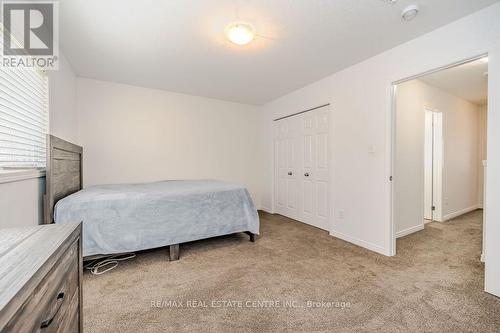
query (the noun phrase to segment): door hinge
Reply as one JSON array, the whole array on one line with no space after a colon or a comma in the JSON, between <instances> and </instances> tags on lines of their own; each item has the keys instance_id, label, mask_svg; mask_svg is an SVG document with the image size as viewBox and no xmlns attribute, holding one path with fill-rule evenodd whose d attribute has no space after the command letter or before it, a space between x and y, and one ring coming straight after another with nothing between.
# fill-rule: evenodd
<instances>
[{"instance_id":1,"label":"door hinge","mask_svg":"<svg viewBox=\"0 0 500 333\"><path fill-rule=\"evenodd\" d=\"M432 206L432 211L435 211L436 209L436 207L434 206Z\"/></svg>"},{"instance_id":2,"label":"door hinge","mask_svg":"<svg viewBox=\"0 0 500 333\"><path fill-rule=\"evenodd\" d=\"M393 181L393 176L390 176L389 179L391 181Z\"/></svg>"}]
</instances>

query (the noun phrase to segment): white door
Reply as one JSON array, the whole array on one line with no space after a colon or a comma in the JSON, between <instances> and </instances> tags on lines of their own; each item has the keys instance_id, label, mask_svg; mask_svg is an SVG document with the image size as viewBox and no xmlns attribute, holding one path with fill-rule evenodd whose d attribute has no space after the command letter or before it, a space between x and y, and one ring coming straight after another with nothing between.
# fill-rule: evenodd
<instances>
[{"instance_id":1,"label":"white door","mask_svg":"<svg viewBox=\"0 0 500 333\"><path fill-rule=\"evenodd\" d=\"M329 152L329 112L328 108L308 112L282 120L276 122L276 161L277 165L276 172L276 211L281 214L325 230L329 230ZM293 143L293 150L296 154L293 162L287 165L284 161L287 154L283 153L285 140ZM294 209L286 208L286 200L289 196L297 200L292 200ZM293 179L293 186L284 185Z\"/></svg>"},{"instance_id":2,"label":"white door","mask_svg":"<svg viewBox=\"0 0 500 333\"><path fill-rule=\"evenodd\" d=\"M443 145L442 130L443 122L442 113L426 109L425 112L425 130L424 153L424 218L427 220L441 221L442 199L442 176L443 154Z\"/></svg>"},{"instance_id":3,"label":"white door","mask_svg":"<svg viewBox=\"0 0 500 333\"><path fill-rule=\"evenodd\" d=\"M429 110L425 110L425 128L424 157L424 219L429 220L433 220L433 140L433 118L434 112Z\"/></svg>"},{"instance_id":4,"label":"white door","mask_svg":"<svg viewBox=\"0 0 500 333\"><path fill-rule=\"evenodd\" d=\"M298 182L297 178L298 144L298 120L292 118L282 120L276 123L275 134L276 132L275 144L276 182L276 212L283 215L296 219L298 212Z\"/></svg>"},{"instance_id":5,"label":"white door","mask_svg":"<svg viewBox=\"0 0 500 333\"><path fill-rule=\"evenodd\" d=\"M315 211L316 201L315 178L315 167L317 139L315 134L316 122L315 116L313 112L307 112L301 118L301 144L299 148L301 159L301 172L299 176L301 182L300 193L300 221L313 225L316 225Z\"/></svg>"},{"instance_id":6,"label":"white door","mask_svg":"<svg viewBox=\"0 0 500 333\"><path fill-rule=\"evenodd\" d=\"M329 230L328 219L329 185L329 160L328 155L329 131L329 110L319 110L304 113L301 118L302 128L301 138L303 143L299 146L301 153L301 175L300 173L301 183L300 192L301 196L300 205L301 211L300 217L301 221L325 230Z\"/></svg>"},{"instance_id":7,"label":"white door","mask_svg":"<svg viewBox=\"0 0 500 333\"><path fill-rule=\"evenodd\" d=\"M434 112L433 125L433 205L435 208L433 211L433 220L438 221L442 221L442 208L443 206L442 201L443 197L442 192L443 177L444 157L444 149L443 126L443 113L439 112Z\"/></svg>"},{"instance_id":8,"label":"white door","mask_svg":"<svg viewBox=\"0 0 500 333\"><path fill-rule=\"evenodd\" d=\"M316 138L316 146L315 175L314 177L316 185L316 209L315 214L317 226L325 230L330 230L329 221L329 204L330 200L329 195L329 179L330 173L329 146L330 138L329 134L330 128L330 113L328 108L316 112L316 130L315 134Z\"/></svg>"}]
</instances>

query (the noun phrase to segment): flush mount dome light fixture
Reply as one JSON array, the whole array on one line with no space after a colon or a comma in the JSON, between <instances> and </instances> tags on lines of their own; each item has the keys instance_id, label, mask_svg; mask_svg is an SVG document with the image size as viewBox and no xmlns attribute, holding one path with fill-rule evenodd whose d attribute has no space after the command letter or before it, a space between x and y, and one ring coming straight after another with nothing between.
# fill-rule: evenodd
<instances>
[{"instance_id":1,"label":"flush mount dome light fixture","mask_svg":"<svg viewBox=\"0 0 500 333\"><path fill-rule=\"evenodd\" d=\"M242 46L247 44L254 40L255 36L255 32L254 28L250 24L242 22L235 22L228 25L225 30L225 33L228 40L235 44Z\"/></svg>"},{"instance_id":2,"label":"flush mount dome light fixture","mask_svg":"<svg viewBox=\"0 0 500 333\"><path fill-rule=\"evenodd\" d=\"M413 5L408 6L403 10L401 15L402 15L403 20L407 21L411 21L412 20L418 15L419 11L419 7L417 4L413 4Z\"/></svg>"}]
</instances>

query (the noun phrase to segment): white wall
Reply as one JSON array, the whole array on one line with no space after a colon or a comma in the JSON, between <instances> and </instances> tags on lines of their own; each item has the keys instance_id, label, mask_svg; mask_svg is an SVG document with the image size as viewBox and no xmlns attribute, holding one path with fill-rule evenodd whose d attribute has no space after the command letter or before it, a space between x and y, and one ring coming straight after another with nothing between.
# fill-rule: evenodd
<instances>
[{"instance_id":1,"label":"white wall","mask_svg":"<svg viewBox=\"0 0 500 333\"><path fill-rule=\"evenodd\" d=\"M59 70L49 72L49 94L50 98L49 102L50 112L50 133L60 138L77 144L78 134L76 104L76 77L71 66L62 53L60 53L59 62Z\"/></svg>"},{"instance_id":2,"label":"white wall","mask_svg":"<svg viewBox=\"0 0 500 333\"><path fill-rule=\"evenodd\" d=\"M423 208L424 178L423 170L424 160L424 134L425 130L424 121L425 115L424 106L443 113L443 142L444 150L443 159L442 208L442 220L446 220L478 208L478 174L479 170L478 159L478 121L479 115L477 106L464 100L418 80L413 80L398 85L396 103L396 131L395 164L394 175L396 180L394 191L394 217L397 235L405 234L423 228L424 220Z\"/></svg>"},{"instance_id":3,"label":"white wall","mask_svg":"<svg viewBox=\"0 0 500 333\"><path fill-rule=\"evenodd\" d=\"M19 227L27 227L36 225L42 222L43 216L43 194L45 191L45 177L40 177L5 183L0 183L0 228Z\"/></svg>"},{"instance_id":4,"label":"white wall","mask_svg":"<svg viewBox=\"0 0 500 333\"><path fill-rule=\"evenodd\" d=\"M20 227L37 225L43 221L43 194L45 191L45 178L32 178L24 180L6 183L0 183L0 228L11 227ZM60 137L74 142L77 138L77 123L75 103L76 103L76 78L72 68L62 53L60 53L60 57L59 70L49 72L49 93L50 133Z\"/></svg>"},{"instance_id":5,"label":"white wall","mask_svg":"<svg viewBox=\"0 0 500 333\"><path fill-rule=\"evenodd\" d=\"M258 141L258 112L256 107L217 100L94 80L79 78L77 91L79 128L79 140L84 148L84 185L144 182L171 179L219 179L238 183L248 187L256 206L260 206L259 189L260 173L259 169L261 162Z\"/></svg>"},{"instance_id":6,"label":"white wall","mask_svg":"<svg viewBox=\"0 0 500 333\"><path fill-rule=\"evenodd\" d=\"M396 103L395 155L394 168L394 220L397 236L399 237L422 229L424 225L424 171L423 167L424 153L425 119L424 103L426 86L419 81L415 80L397 86Z\"/></svg>"},{"instance_id":7,"label":"white wall","mask_svg":"<svg viewBox=\"0 0 500 333\"><path fill-rule=\"evenodd\" d=\"M488 109L487 105L483 105L478 107L478 158L477 156L478 164L478 203L482 209L483 208L484 198L484 171L483 160L487 160L487 115Z\"/></svg>"},{"instance_id":8,"label":"white wall","mask_svg":"<svg viewBox=\"0 0 500 333\"><path fill-rule=\"evenodd\" d=\"M444 145L443 190L442 208L443 220L447 220L466 212L479 208L478 195L478 134L477 130L478 119L477 106L460 99L455 99L449 95L448 96L437 93L432 99L439 100L438 95L444 96L441 107L438 101L437 108L444 113L443 126ZM450 109L445 109L448 102L450 106Z\"/></svg>"},{"instance_id":9,"label":"white wall","mask_svg":"<svg viewBox=\"0 0 500 333\"><path fill-rule=\"evenodd\" d=\"M489 52L489 73L488 152L489 164L487 200L499 201L500 195L500 22L500 3L485 9L351 67L267 104L261 109L262 140L266 154L264 158L266 175L263 179L263 207L273 208L273 156L272 119L316 106L328 101L332 103L333 130L332 143L334 178L332 182L334 212L340 209L345 210L345 219L333 218L332 234L362 246L387 255L395 254L391 218L391 183L388 178L391 174L391 83L423 72ZM500 296L500 262L494 258L500 251L500 206L491 205L487 215L486 290ZM369 152L371 144L377 149L374 155Z\"/></svg>"}]
</instances>

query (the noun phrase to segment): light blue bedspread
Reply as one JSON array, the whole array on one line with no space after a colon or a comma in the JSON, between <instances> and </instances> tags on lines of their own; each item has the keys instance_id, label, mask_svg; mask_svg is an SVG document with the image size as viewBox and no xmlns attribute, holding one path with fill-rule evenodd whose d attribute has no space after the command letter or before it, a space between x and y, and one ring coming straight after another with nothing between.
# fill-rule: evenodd
<instances>
[{"instance_id":1,"label":"light blue bedspread","mask_svg":"<svg viewBox=\"0 0 500 333\"><path fill-rule=\"evenodd\" d=\"M60 200L56 205L54 213L55 223L62 223L83 221L83 256L99 254L112 254L137 251L240 232L249 231L255 234L259 234L259 217L248 192L244 187L215 180L191 180L187 181L166 181L142 184L105 185L89 187Z\"/></svg>"}]
</instances>

